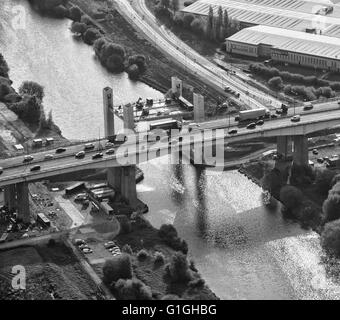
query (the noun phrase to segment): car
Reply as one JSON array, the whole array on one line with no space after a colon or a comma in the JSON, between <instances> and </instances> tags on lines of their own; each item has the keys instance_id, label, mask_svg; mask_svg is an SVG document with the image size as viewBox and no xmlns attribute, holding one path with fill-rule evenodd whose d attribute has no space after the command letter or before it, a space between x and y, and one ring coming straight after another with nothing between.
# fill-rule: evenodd
<instances>
[{"instance_id":1,"label":"car","mask_svg":"<svg viewBox=\"0 0 340 320\"><path fill-rule=\"evenodd\" d=\"M312 152L315 156L316 155L318 154L318 150L317 149L313 149Z\"/></svg>"},{"instance_id":2,"label":"car","mask_svg":"<svg viewBox=\"0 0 340 320\"><path fill-rule=\"evenodd\" d=\"M93 253L93 250L90 248L83 248L82 251L84 254L88 254Z\"/></svg>"},{"instance_id":3,"label":"car","mask_svg":"<svg viewBox=\"0 0 340 320\"><path fill-rule=\"evenodd\" d=\"M56 150L57 155L58 154L62 153L66 151L66 148L59 148L57 149Z\"/></svg>"},{"instance_id":4,"label":"car","mask_svg":"<svg viewBox=\"0 0 340 320\"><path fill-rule=\"evenodd\" d=\"M4 168L0 167L0 176L2 174L4 170L2 169Z\"/></svg>"},{"instance_id":5,"label":"car","mask_svg":"<svg viewBox=\"0 0 340 320\"><path fill-rule=\"evenodd\" d=\"M46 156L45 154L44 160L53 160L54 158L55 157L51 154L47 154Z\"/></svg>"},{"instance_id":6,"label":"car","mask_svg":"<svg viewBox=\"0 0 340 320\"><path fill-rule=\"evenodd\" d=\"M92 143L88 143L84 145L84 150L91 150L95 148L94 144Z\"/></svg>"},{"instance_id":7,"label":"car","mask_svg":"<svg viewBox=\"0 0 340 320\"><path fill-rule=\"evenodd\" d=\"M231 88L230 90L230 87L225 87L224 91L226 92L230 92Z\"/></svg>"},{"instance_id":8,"label":"car","mask_svg":"<svg viewBox=\"0 0 340 320\"><path fill-rule=\"evenodd\" d=\"M255 129L256 127L256 123L251 123L249 124L248 124L246 128L249 129Z\"/></svg>"},{"instance_id":9,"label":"car","mask_svg":"<svg viewBox=\"0 0 340 320\"><path fill-rule=\"evenodd\" d=\"M113 143L109 141L107 143L106 141L105 147L108 148L113 148L115 146L114 143Z\"/></svg>"},{"instance_id":10,"label":"car","mask_svg":"<svg viewBox=\"0 0 340 320\"><path fill-rule=\"evenodd\" d=\"M84 158L85 156L85 152L83 151L81 151L75 154L75 158L80 159Z\"/></svg>"},{"instance_id":11,"label":"car","mask_svg":"<svg viewBox=\"0 0 340 320\"><path fill-rule=\"evenodd\" d=\"M85 241L84 243L83 243L79 245L78 246L79 249L81 250L85 248L89 248L89 247L86 243Z\"/></svg>"},{"instance_id":12,"label":"car","mask_svg":"<svg viewBox=\"0 0 340 320\"><path fill-rule=\"evenodd\" d=\"M300 120L300 115L294 115L293 118L292 116L290 120L293 122L299 122Z\"/></svg>"},{"instance_id":13,"label":"car","mask_svg":"<svg viewBox=\"0 0 340 320\"><path fill-rule=\"evenodd\" d=\"M270 118L275 119L278 117L276 114L272 114L271 113Z\"/></svg>"},{"instance_id":14,"label":"car","mask_svg":"<svg viewBox=\"0 0 340 320\"><path fill-rule=\"evenodd\" d=\"M107 248L110 252L117 251L118 251L120 252L120 248L115 245L114 245L111 247Z\"/></svg>"},{"instance_id":15,"label":"car","mask_svg":"<svg viewBox=\"0 0 340 320\"><path fill-rule=\"evenodd\" d=\"M322 164L324 161L324 159L322 158L318 158L317 161L318 163Z\"/></svg>"},{"instance_id":16,"label":"car","mask_svg":"<svg viewBox=\"0 0 340 320\"><path fill-rule=\"evenodd\" d=\"M282 109L276 109L275 113L276 111L276 114L280 114L278 115L282 114Z\"/></svg>"},{"instance_id":17,"label":"car","mask_svg":"<svg viewBox=\"0 0 340 320\"><path fill-rule=\"evenodd\" d=\"M237 132L237 129L232 129L228 131L228 134L231 135L237 134L238 130Z\"/></svg>"},{"instance_id":18,"label":"car","mask_svg":"<svg viewBox=\"0 0 340 320\"><path fill-rule=\"evenodd\" d=\"M326 161L324 162L329 161L329 157L328 156L324 156L326 157L323 157L323 160Z\"/></svg>"},{"instance_id":19,"label":"car","mask_svg":"<svg viewBox=\"0 0 340 320\"><path fill-rule=\"evenodd\" d=\"M75 197L74 201L83 201L88 199L88 195L85 193L80 193Z\"/></svg>"},{"instance_id":20,"label":"car","mask_svg":"<svg viewBox=\"0 0 340 320\"><path fill-rule=\"evenodd\" d=\"M112 252L113 257L114 256L117 256L121 254L120 252Z\"/></svg>"},{"instance_id":21,"label":"car","mask_svg":"<svg viewBox=\"0 0 340 320\"><path fill-rule=\"evenodd\" d=\"M116 245L114 241L109 241L105 243L104 242L104 247L107 249L117 246Z\"/></svg>"},{"instance_id":22,"label":"car","mask_svg":"<svg viewBox=\"0 0 340 320\"><path fill-rule=\"evenodd\" d=\"M94 160L97 159L101 159L103 157L103 153L99 152L95 154L92 156L93 161Z\"/></svg>"},{"instance_id":23,"label":"car","mask_svg":"<svg viewBox=\"0 0 340 320\"><path fill-rule=\"evenodd\" d=\"M260 125L260 126L264 124L264 121L262 120L258 120L256 123L256 125Z\"/></svg>"},{"instance_id":24,"label":"car","mask_svg":"<svg viewBox=\"0 0 340 320\"><path fill-rule=\"evenodd\" d=\"M40 165L35 165L37 166L33 166L30 170L31 172L38 171L41 169Z\"/></svg>"},{"instance_id":25,"label":"car","mask_svg":"<svg viewBox=\"0 0 340 320\"><path fill-rule=\"evenodd\" d=\"M313 105L311 103L307 102L304 104L303 110L306 111L313 109Z\"/></svg>"},{"instance_id":26,"label":"car","mask_svg":"<svg viewBox=\"0 0 340 320\"><path fill-rule=\"evenodd\" d=\"M30 162L34 160L34 157L30 155L26 155L25 157L24 155L24 159L23 162L25 163Z\"/></svg>"},{"instance_id":27,"label":"car","mask_svg":"<svg viewBox=\"0 0 340 320\"><path fill-rule=\"evenodd\" d=\"M115 149L111 148L107 150L106 153L106 154L111 155L115 153Z\"/></svg>"}]
</instances>

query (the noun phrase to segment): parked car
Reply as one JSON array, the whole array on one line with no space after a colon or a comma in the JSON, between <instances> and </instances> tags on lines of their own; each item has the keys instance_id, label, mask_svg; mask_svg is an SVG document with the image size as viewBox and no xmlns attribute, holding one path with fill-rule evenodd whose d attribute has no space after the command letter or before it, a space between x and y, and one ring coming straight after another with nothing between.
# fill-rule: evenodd
<instances>
[{"instance_id":1,"label":"parked car","mask_svg":"<svg viewBox=\"0 0 340 320\"><path fill-rule=\"evenodd\" d=\"M232 129L228 131L228 134L231 135L237 134L238 130L237 132L237 129Z\"/></svg>"},{"instance_id":2,"label":"parked car","mask_svg":"<svg viewBox=\"0 0 340 320\"><path fill-rule=\"evenodd\" d=\"M51 154L46 154L48 155L45 155L44 159L47 160L53 160L54 158L55 157Z\"/></svg>"},{"instance_id":3,"label":"parked car","mask_svg":"<svg viewBox=\"0 0 340 320\"><path fill-rule=\"evenodd\" d=\"M75 198L74 200L77 201L84 201L88 199L88 195L85 193L79 193Z\"/></svg>"},{"instance_id":4,"label":"parked car","mask_svg":"<svg viewBox=\"0 0 340 320\"><path fill-rule=\"evenodd\" d=\"M90 248L83 248L82 251L84 254L88 254L93 253L93 250Z\"/></svg>"},{"instance_id":5,"label":"parked car","mask_svg":"<svg viewBox=\"0 0 340 320\"><path fill-rule=\"evenodd\" d=\"M75 158L80 159L84 158L85 156L85 152L83 151L81 151L75 154Z\"/></svg>"},{"instance_id":6,"label":"parked car","mask_svg":"<svg viewBox=\"0 0 340 320\"><path fill-rule=\"evenodd\" d=\"M257 123L255 124L260 126L264 124L264 121L263 120L259 120L256 122Z\"/></svg>"},{"instance_id":7,"label":"parked car","mask_svg":"<svg viewBox=\"0 0 340 320\"><path fill-rule=\"evenodd\" d=\"M57 149L56 150L57 155L58 154L62 153L66 151L66 148L59 148Z\"/></svg>"},{"instance_id":8,"label":"parked car","mask_svg":"<svg viewBox=\"0 0 340 320\"><path fill-rule=\"evenodd\" d=\"M271 116L269 116L273 119L277 119L275 118L279 117L275 114L271 114Z\"/></svg>"},{"instance_id":9,"label":"parked car","mask_svg":"<svg viewBox=\"0 0 340 320\"><path fill-rule=\"evenodd\" d=\"M24 155L24 159L23 162L25 163L30 162L34 160L34 157L30 155L26 155L25 157Z\"/></svg>"},{"instance_id":10,"label":"parked car","mask_svg":"<svg viewBox=\"0 0 340 320\"><path fill-rule=\"evenodd\" d=\"M104 247L107 249L109 249L116 246L116 245L114 241L109 241L105 243L104 242Z\"/></svg>"},{"instance_id":11,"label":"parked car","mask_svg":"<svg viewBox=\"0 0 340 320\"><path fill-rule=\"evenodd\" d=\"M86 145L85 143L84 150L91 150L95 148L94 144L92 143L87 143Z\"/></svg>"},{"instance_id":12,"label":"parked car","mask_svg":"<svg viewBox=\"0 0 340 320\"><path fill-rule=\"evenodd\" d=\"M40 165L35 165L37 166L34 166L29 170L33 172L35 171L39 171L41 169Z\"/></svg>"},{"instance_id":13,"label":"parked car","mask_svg":"<svg viewBox=\"0 0 340 320\"><path fill-rule=\"evenodd\" d=\"M322 158L318 158L317 161L318 163L322 164L324 161L324 159Z\"/></svg>"},{"instance_id":14,"label":"parked car","mask_svg":"<svg viewBox=\"0 0 340 320\"><path fill-rule=\"evenodd\" d=\"M312 152L315 156L316 155L318 154L318 150L317 149L313 149Z\"/></svg>"},{"instance_id":15,"label":"parked car","mask_svg":"<svg viewBox=\"0 0 340 320\"><path fill-rule=\"evenodd\" d=\"M300 120L300 115L296 115L292 117L291 116L291 121L294 122L299 122Z\"/></svg>"},{"instance_id":16,"label":"parked car","mask_svg":"<svg viewBox=\"0 0 340 320\"><path fill-rule=\"evenodd\" d=\"M113 143L109 141L107 143L106 141L105 147L108 148L113 148L115 146L114 143Z\"/></svg>"},{"instance_id":17,"label":"parked car","mask_svg":"<svg viewBox=\"0 0 340 320\"><path fill-rule=\"evenodd\" d=\"M111 155L115 153L115 149L111 148L107 150L106 153L106 154Z\"/></svg>"},{"instance_id":18,"label":"parked car","mask_svg":"<svg viewBox=\"0 0 340 320\"><path fill-rule=\"evenodd\" d=\"M255 129L256 127L256 123L251 123L249 124L248 124L246 128L249 129Z\"/></svg>"},{"instance_id":19,"label":"parked car","mask_svg":"<svg viewBox=\"0 0 340 320\"><path fill-rule=\"evenodd\" d=\"M102 158L103 157L103 153L97 152L99 153L94 154L92 157L93 160Z\"/></svg>"}]
</instances>

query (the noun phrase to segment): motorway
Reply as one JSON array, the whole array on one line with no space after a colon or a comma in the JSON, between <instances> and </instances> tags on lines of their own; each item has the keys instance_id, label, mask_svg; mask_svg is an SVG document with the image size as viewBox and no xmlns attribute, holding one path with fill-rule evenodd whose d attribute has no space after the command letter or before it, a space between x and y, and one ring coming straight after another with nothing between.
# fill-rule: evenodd
<instances>
[{"instance_id":1,"label":"motorway","mask_svg":"<svg viewBox=\"0 0 340 320\"><path fill-rule=\"evenodd\" d=\"M202 80L216 90L225 96L230 96L223 90L227 86L240 94L239 100L245 104L250 108L265 108L269 105L276 107L281 106L281 101L254 88L237 77L222 70L217 66L203 57L194 50L188 46L178 38L171 32L158 24L155 18L146 6L144 0L132 1L133 6L126 0L115 0L119 12L129 22L165 54L177 63L183 66L186 70Z\"/></svg>"},{"instance_id":2,"label":"motorway","mask_svg":"<svg viewBox=\"0 0 340 320\"><path fill-rule=\"evenodd\" d=\"M202 139L202 130L220 128L215 134L217 141L222 139L227 143L237 142L250 139L273 136L277 136L280 131L287 135L292 134L303 134L310 133L305 130L304 125L310 125L311 129L319 128L318 123L325 129L340 124L340 109L337 102L329 103L331 102L319 106L311 111L305 111L302 113L300 109L296 109L301 115L301 122L291 122L290 114L276 119L266 120L262 126L258 126L251 131L244 126L238 127L236 122L233 120L230 125L225 119L220 122L208 122L193 130L190 134L186 133L177 134L170 139L174 142L170 145L166 140L155 143L145 141L142 136L138 136L139 142L136 148L136 140L135 136L122 145L115 145L115 154L110 155L106 155L104 150L104 158L97 160L92 160L92 156L99 151L100 145L104 145L104 140L97 142L94 150L86 152L85 159L76 159L74 156L75 153L84 149L84 144L68 147L64 154L56 155L54 159L45 161L43 157L47 154L55 153L55 151L46 151L34 154L34 159L32 163L28 164L23 163L23 156L6 159L0 162L0 167L3 167L4 171L0 176L0 186L23 181L32 181L42 179L46 177L79 170L99 168L107 168L126 163L126 156L125 151L128 150L128 154L131 159L137 154L145 159L145 155L155 154L157 150L161 150L165 151L171 148L171 152L178 151L178 141L180 136L184 137L181 146L187 147L191 144L190 139L197 141ZM32 172L29 170L38 163L41 167L40 171ZM238 131L236 135L231 135L227 132L233 128L237 128ZM203 141L208 142L212 140L211 136L205 136ZM323 112L326 108L327 112Z\"/></svg>"}]
</instances>

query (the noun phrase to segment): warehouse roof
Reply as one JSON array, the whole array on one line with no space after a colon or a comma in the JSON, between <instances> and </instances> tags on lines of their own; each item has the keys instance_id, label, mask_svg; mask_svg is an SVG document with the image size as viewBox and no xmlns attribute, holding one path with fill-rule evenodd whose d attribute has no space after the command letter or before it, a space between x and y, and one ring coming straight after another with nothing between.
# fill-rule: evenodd
<instances>
[{"instance_id":1,"label":"warehouse roof","mask_svg":"<svg viewBox=\"0 0 340 320\"><path fill-rule=\"evenodd\" d=\"M337 27L340 27L340 5L333 5L334 9L332 14L322 15L316 15L314 11L322 6L316 2L299 0L199 0L181 11L207 16L211 5L216 14L219 6L228 11L229 16L242 22L254 25L265 25L287 29L303 31L307 28L313 28L320 25L324 31L327 30L327 35L331 36L340 37L340 33Z\"/></svg>"},{"instance_id":2,"label":"warehouse roof","mask_svg":"<svg viewBox=\"0 0 340 320\"><path fill-rule=\"evenodd\" d=\"M340 59L340 43L339 39L322 35L310 34L308 33L265 26L256 26L252 27L246 28L228 38L228 40L245 43L256 45L263 44L270 45L276 48L288 51L316 56L325 57L335 59Z\"/></svg>"}]
</instances>

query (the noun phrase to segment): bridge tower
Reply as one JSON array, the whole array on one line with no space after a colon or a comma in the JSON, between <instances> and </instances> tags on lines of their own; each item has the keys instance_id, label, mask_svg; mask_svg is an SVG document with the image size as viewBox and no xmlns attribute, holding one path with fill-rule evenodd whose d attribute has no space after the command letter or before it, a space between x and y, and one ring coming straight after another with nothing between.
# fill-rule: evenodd
<instances>
[{"instance_id":1,"label":"bridge tower","mask_svg":"<svg viewBox=\"0 0 340 320\"><path fill-rule=\"evenodd\" d=\"M113 92L112 88L106 86L103 90L103 107L104 119L105 137L112 137L115 133L114 122L113 101Z\"/></svg>"},{"instance_id":2,"label":"bridge tower","mask_svg":"<svg viewBox=\"0 0 340 320\"><path fill-rule=\"evenodd\" d=\"M18 216L19 219L26 223L30 221L29 201L29 197L28 182L23 182L21 183L9 185L4 187L5 205L11 210L17 210Z\"/></svg>"},{"instance_id":3,"label":"bridge tower","mask_svg":"<svg viewBox=\"0 0 340 320\"><path fill-rule=\"evenodd\" d=\"M306 136L304 135L295 135L297 136L293 136L293 162L301 165L308 165L308 140Z\"/></svg>"},{"instance_id":4,"label":"bridge tower","mask_svg":"<svg viewBox=\"0 0 340 320\"><path fill-rule=\"evenodd\" d=\"M194 113L194 121L197 122L203 122L205 119L205 111L204 98L202 95L195 93L193 93L193 97Z\"/></svg>"},{"instance_id":5,"label":"bridge tower","mask_svg":"<svg viewBox=\"0 0 340 320\"><path fill-rule=\"evenodd\" d=\"M109 185L113 187L116 190L120 190L121 194L125 200L127 200L131 207L136 208L138 204L137 194L136 187L136 165L127 165L127 166L108 168L107 178ZM130 104L128 104L123 107L124 125L124 129L134 131L134 107Z\"/></svg>"}]
</instances>

